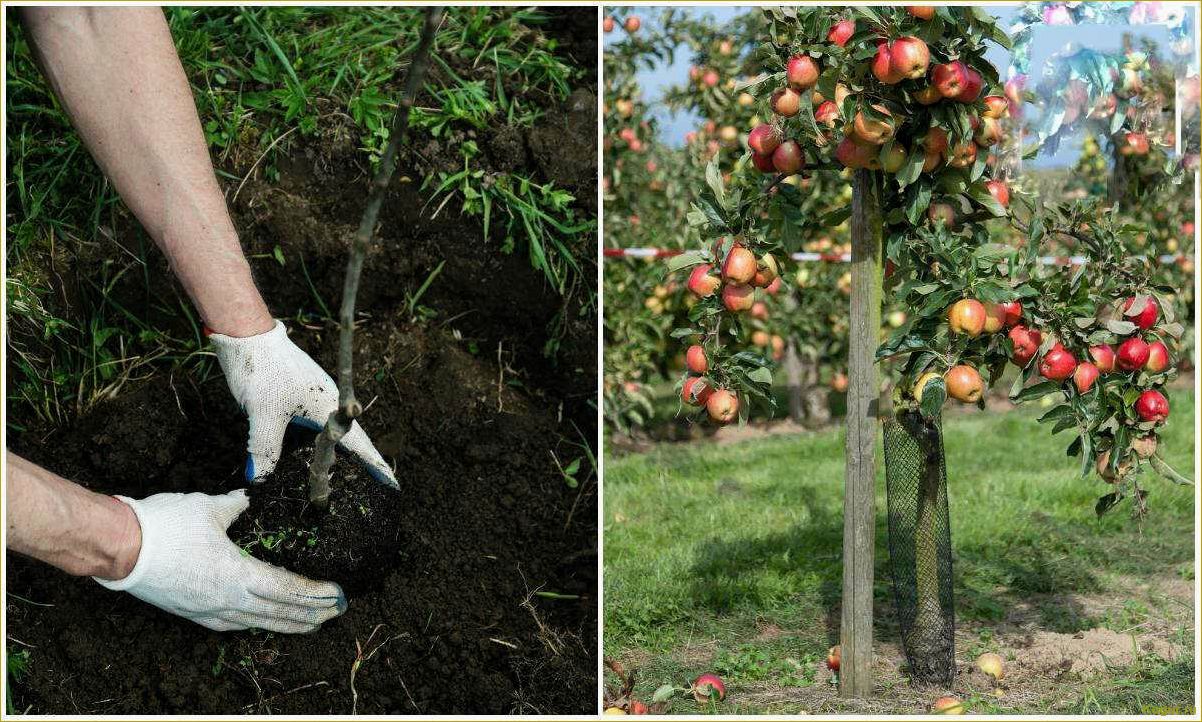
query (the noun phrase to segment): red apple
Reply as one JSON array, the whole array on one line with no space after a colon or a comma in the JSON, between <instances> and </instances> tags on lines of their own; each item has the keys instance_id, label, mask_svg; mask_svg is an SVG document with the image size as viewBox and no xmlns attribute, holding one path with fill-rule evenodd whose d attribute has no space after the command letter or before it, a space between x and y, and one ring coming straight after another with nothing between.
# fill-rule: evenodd
<instances>
[{"instance_id":1,"label":"red apple","mask_svg":"<svg viewBox=\"0 0 1202 722\"><path fill-rule=\"evenodd\" d=\"M1083 394L1087 392L1093 385L1100 374L1099 368L1090 362L1086 361L1080 363L1076 368L1073 374L1073 379L1078 393Z\"/></svg>"},{"instance_id":2,"label":"red apple","mask_svg":"<svg viewBox=\"0 0 1202 722\"><path fill-rule=\"evenodd\" d=\"M615 21L612 16L608 16L604 18L603 25L604 32L608 33L612 32L615 28Z\"/></svg>"},{"instance_id":3,"label":"red apple","mask_svg":"<svg viewBox=\"0 0 1202 722\"><path fill-rule=\"evenodd\" d=\"M827 662L828 668L835 672L839 671L841 663L841 645L835 645L828 650Z\"/></svg>"},{"instance_id":4,"label":"red apple","mask_svg":"<svg viewBox=\"0 0 1202 722\"><path fill-rule=\"evenodd\" d=\"M753 253L742 246L734 245L727 255L722 267L722 276L725 281L737 284L745 284L751 281L756 272L757 262Z\"/></svg>"},{"instance_id":5,"label":"red apple","mask_svg":"<svg viewBox=\"0 0 1202 722\"><path fill-rule=\"evenodd\" d=\"M707 264L703 264L694 268L690 275L686 285L689 290L699 297L707 297L713 294L721 284L720 279L710 273L714 266Z\"/></svg>"},{"instance_id":6,"label":"red apple","mask_svg":"<svg viewBox=\"0 0 1202 722\"><path fill-rule=\"evenodd\" d=\"M853 129L856 137L866 144L880 145L892 138L895 131L895 123L887 108L879 104L873 104L873 109L885 116L883 119L871 118L867 116L861 111L857 112L853 121Z\"/></svg>"},{"instance_id":7,"label":"red apple","mask_svg":"<svg viewBox=\"0 0 1202 722\"><path fill-rule=\"evenodd\" d=\"M766 320L769 316L767 306L764 302L758 301L752 304L750 315L755 319Z\"/></svg>"},{"instance_id":8,"label":"red apple","mask_svg":"<svg viewBox=\"0 0 1202 722\"><path fill-rule=\"evenodd\" d=\"M932 73L932 80L933 84L944 98L957 98L963 90L968 81L967 73L968 68L959 60L935 66Z\"/></svg>"},{"instance_id":9,"label":"red apple","mask_svg":"<svg viewBox=\"0 0 1202 722\"><path fill-rule=\"evenodd\" d=\"M892 63L892 56L887 43L881 40L877 47L877 51L874 57L871 68L873 74L881 83L889 85L896 84L904 78L894 70Z\"/></svg>"},{"instance_id":10,"label":"red apple","mask_svg":"<svg viewBox=\"0 0 1202 722\"><path fill-rule=\"evenodd\" d=\"M1022 317L1022 306L1020 302L1016 301L1011 301L1001 304L1005 314L1004 327L1011 328L1019 324Z\"/></svg>"},{"instance_id":11,"label":"red apple","mask_svg":"<svg viewBox=\"0 0 1202 722\"><path fill-rule=\"evenodd\" d=\"M959 94L954 99L963 103L972 103L976 101L980 95L983 85L983 79L979 72L973 69L966 67L965 74L965 81Z\"/></svg>"},{"instance_id":12,"label":"red apple","mask_svg":"<svg viewBox=\"0 0 1202 722\"><path fill-rule=\"evenodd\" d=\"M703 74L702 79L703 84L710 88L717 86L721 78L715 70L709 69Z\"/></svg>"},{"instance_id":13,"label":"red apple","mask_svg":"<svg viewBox=\"0 0 1202 722\"><path fill-rule=\"evenodd\" d=\"M944 696L935 700L932 705L932 709L935 714L956 715L962 715L966 712L963 703L960 699L954 696Z\"/></svg>"},{"instance_id":14,"label":"red apple","mask_svg":"<svg viewBox=\"0 0 1202 722\"><path fill-rule=\"evenodd\" d=\"M983 101L985 108L982 113L982 117L999 119L1005 116L1009 107L1009 102L1004 96L994 95L984 97Z\"/></svg>"},{"instance_id":15,"label":"red apple","mask_svg":"<svg viewBox=\"0 0 1202 722\"><path fill-rule=\"evenodd\" d=\"M648 714L648 706L640 700L632 700L629 705L629 710L631 715L644 715Z\"/></svg>"},{"instance_id":16,"label":"red apple","mask_svg":"<svg viewBox=\"0 0 1202 722\"><path fill-rule=\"evenodd\" d=\"M1143 368L1149 359L1150 353L1148 344L1138 337L1132 337L1123 342L1118 348L1116 361L1118 368L1124 371L1136 371Z\"/></svg>"},{"instance_id":17,"label":"red apple","mask_svg":"<svg viewBox=\"0 0 1202 722\"><path fill-rule=\"evenodd\" d=\"M1152 296L1148 296L1145 304L1138 314L1133 316L1126 313L1132 306L1135 300L1134 297L1127 298L1123 304L1124 315L1141 330L1147 330L1154 326L1158 319L1159 311L1156 299Z\"/></svg>"},{"instance_id":18,"label":"red apple","mask_svg":"<svg viewBox=\"0 0 1202 722\"><path fill-rule=\"evenodd\" d=\"M914 93L914 99L922 105L931 105L936 103L943 99L943 95L935 85L930 85Z\"/></svg>"},{"instance_id":19,"label":"red apple","mask_svg":"<svg viewBox=\"0 0 1202 722\"><path fill-rule=\"evenodd\" d=\"M754 302L754 288L747 284L728 284L722 288L722 299L725 307L732 312L738 312L750 309Z\"/></svg>"},{"instance_id":20,"label":"red apple","mask_svg":"<svg viewBox=\"0 0 1202 722\"><path fill-rule=\"evenodd\" d=\"M1037 330L1027 328L1021 325L1017 325L1009 330L1009 337L1012 342L1014 350L1011 361L1017 366L1025 367L1037 353L1042 341L1041 333Z\"/></svg>"},{"instance_id":21,"label":"red apple","mask_svg":"<svg viewBox=\"0 0 1202 722\"><path fill-rule=\"evenodd\" d=\"M950 204L946 203L932 203L928 208L927 215L932 222L937 224L941 222L950 227L955 223L956 212L954 207Z\"/></svg>"},{"instance_id":22,"label":"red apple","mask_svg":"<svg viewBox=\"0 0 1202 722\"><path fill-rule=\"evenodd\" d=\"M719 389L710 396L706 403L706 409L710 419L720 424L728 423L736 418L739 404L738 397L730 391L723 389Z\"/></svg>"},{"instance_id":23,"label":"red apple","mask_svg":"<svg viewBox=\"0 0 1202 722\"><path fill-rule=\"evenodd\" d=\"M641 19L637 16L632 15L626 18L624 25L625 29L628 33L634 33L638 31L641 26Z\"/></svg>"},{"instance_id":24,"label":"red apple","mask_svg":"<svg viewBox=\"0 0 1202 722\"><path fill-rule=\"evenodd\" d=\"M771 281L763 290L770 295L774 295L779 292L782 285L781 278L778 276Z\"/></svg>"},{"instance_id":25,"label":"red apple","mask_svg":"<svg viewBox=\"0 0 1202 722\"><path fill-rule=\"evenodd\" d=\"M780 144L773 153L772 158L775 169L780 172L790 174L798 172L804 166L804 158L801 146L795 141L789 140Z\"/></svg>"},{"instance_id":26,"label":"red apple","mask_svg":"<svg viewBox=\"0 0 1202 722\"><path fill-rule=\"evenodd\" d=\"M1169 414L1170 409L1168 400L1161 392L1154 390L1145 390L1138 398L1135 404L1135 410L1142 421L1163 422Z\"/></svg>"},{"instance_id":27,"label":"red apple","mask_svg":"<svg viewBox=\"0 0 1202 722\"><path fill-rule=\"evenodd\" d=\"M1002 304L994 303L985 303L986 318L984 328L984 333L995 333L1001 330L1005 325L1006 315L1005 310Z\"/></svg>"},{"instance_id":28,"label":"red apple","mask_svg":"<svg viewBox=\"0 0 1202 722\"><path fill-rule=\"evenodd\" d=\"M1145 367L1150 373L1160 373L1166 370L1170 364L1168 349L1162 341L1158 340L1151 343L1148 347L1148 358Z\"/></svg>"},{"instance_id":29,"label":"red apple","mask_svg":"<svg viewBox=\"0 0 1202 722\"><path fill-rule=\"evenodd\" d=\"M701 345L694 344L689 347L686 352L686 366L690 372L698 375L705 374L708 370L708 361L704 350Z\"/></svg>"},{"instance_id":30,"label":"red apple","mask_svg":"<svg viewBox=\"0 0 1202 722\"><path fill-rule=\"evenodd\" d=\"M815 85L818 79L819 71L817 63L807 55L795 55L788 60L786 68L786 81L797 90L805 90Z\"/></svg>"},{"instance_id":31,"label":"red apple","mask_svg":"<svg viewBox=\"0 0 1202 722\"><path fill-rule=\"evenodd\" d=\"M895 40L890 47L891 67L893 73L905 79L917 79L925 76L929 65L930 58L929 49L924 41L914 36L904 36Z\"/></svg>"},{"instance_id":32,"label":"red apple","mask_svg":"<svg viewBox=\"0 0 1202 722\"><path fill-rule=\"evenodd\" d=\"M985 187L993 197L1003 208L1008 207L1010 196L1008 185L1004 181L995 179L986 182Z\"/></svg>"},{"instance_id":33,"label":"red apple","mask_svg":"<svg viewBox=\"0 0 1202 722\"><path fill-rule=\"evenodd\" d=\"M948 310L949 327L952 333L963 334L976 338L984 329L986 320L986 311L984 306L981 302L974 299L961 299L952 305Z\"/></svg>"},{"instance_id":34,"label":"red apple","mask_svg":"<svg viewBox=\"0 0 1202 722\"><path fill-rule=\"evenodd\" d=\"M762 155L770 155L780 144L783 139L779 129L769 124L760 124L751 130L748 136L748 145L753 151Z\"/></svg>"},{"instance_id":35,"label":"red apple","mask_svg":"<svg viewBox=\"0 0 1202 722\"><path fill-rule=\"evenodd\" d=\"M706 673L699 676L694 682L692 688L693 696L698 703L703 703L708 701L716 694L717 700L721 701L725 698L726 692L725 686L721 678L714 674L710 673Z\"/></svg>"},{"instance_id":36,"label":"red apple","mask_svg":"<svg viewBox=\"0 0 1202 722\"><path fill-rule=\"evenodd\" d=\"M685 381L682 387L682 400L685 404L693 406L704 406L714 391L708 379L701 377L688 377Z\"/></svg>"},{"instance_id":37,"label":"red apple","mask_svg":"<svg viewBox=\"0 0 1202 722\"><path fill-rule=\"evenodd\" d=\"M1088 352L1090 357L1098 369L1100 373L1109 373L1113 371L1115 367L1115 355L1114 351L1109 345L1103 344L1100 344L1089 347Z\"/></svg>"},{"instance_id":38,"label":"red apple","mask_svg":"<svg viewBox=\"0 0 1202 722\"><path fill-rule=\"evenodd\" d=\"M840 110L834 101L827 100L821 103L815 111L815 120L819 123L825 125L829 128L834 128L837 124L840 114Z\"/></svg>"},{"instance_id":39,"label":"red apple","mask_svg":"<svg viewBox=\"0 0 1202 722\"><path fill-rule=\"evenodd\" d=\"M935 6L919 5L915 5L913 6L905 6L906 12L912 16L919 19L926 20L932 19L935 13Z\"/></svg>"},{"instance_id":40,"label":"red apple","mask_svg":"<svg viewBox=\"0 0 1202 722\"><path fill-rule=\"evenodd\" d=\"M763 154L752 152L752 163L754 167L762 173L775 173L775 168L771 154Z\"/></svg>"},{"instance_id":41,"label":"red apple","mask_svg":"<svg viewBox=\"0 0 1202 722\"><path fill-rule=\"evenodd\" d=\"M974 367L962 364L949 369L944 376L948 396L964 403L975 403L980 399L983 392L983 383L978 371Z\"/></svg>"},{"instance_id":42,"label":"red apple","mask_svg":"<svg viewBox=\"0 0 1202 722\"><path fill-rule=\"evenodd\" d=\"M791 117L795 116L799 113L801 104L801 95L795 90L789 87L776 90L771 97L771 105L775 113L784 117Z\"/></svg>"},{"instance_id":43,"label":"red apple","mask_svg":"<svg viewBox=\"0 0 1202 722\"><path fill-rule=\"evenodd\" d=\"M1060 344L1056 343L1053 347L1046 352L1039 363L1039 372L1045 378L1056 381L1062 381L1072 376L1077 365L1077 359Z\"/></svg>"},{"instance_id":44,"label":"red apple","mask_svg":"<svg viewBox=\"0 0 1202 722\"><path fill-rule=\"evenodd\" d=\"M868 168L878 164L879 146L873 145L863 145L856 143L850 135L842 140L836 148L835 157L841 164L848 168Z\"/></svg>"},{"instance_id":45,"label":"red apple","mask_svg":"<svg viewBox=\"0 0 1202 722\"><path fill-rule=\"evenodd\" d=\"M924 153L924 161L922 169L922 172L926 173L930 173L943 164L944 160L942 154L930 152L929 151Z\"/></svg>"},{"instance_id":46,"label":"red apple","mask_svg":"<svg viewBox=\"0 0 1202 722\"><path fill-rule=\"evenodd\" d=\"M923 142L925 150L929 153L942 153L946 151L948 147L948 137L946 131L939 127L932 127L928 129L927 134Z\"/></svg>"},{"instance_id":47,"label":"red apple","mask_svg":"<svg viewBox=\"0 0 1202 722\"><path fill-rule=\"evenodd\" d=\"M854 20L848 19L844 19L832 26L828 34L828 41L833 43L841 47L845 46L848 40L855 33L855 24Z\"/></svg>"},{"instance_id":48,"label":"red apple","mask_svg":"<svg viewBox=\"0 0 1202 722\"><path fill-rule=\"evenodd\" d=\"M977 145L972 142L968 142L954 148L949 149L948 160L948 164L957 168L964 168L970 166L976 161L977 153Z\"/></svg>"},{"instance_id":49,"label":"red apple","mask_svg":"<svg viewBox=\"0 0 1202 722\"><path fill-rule=\"evenodd\" d=\"M975 143L983 147L990 147L998 143L1003 138L1003 133L1000 121L997 119L985 117L981 121L973 137Z\"/></svg>"}]
</instances>

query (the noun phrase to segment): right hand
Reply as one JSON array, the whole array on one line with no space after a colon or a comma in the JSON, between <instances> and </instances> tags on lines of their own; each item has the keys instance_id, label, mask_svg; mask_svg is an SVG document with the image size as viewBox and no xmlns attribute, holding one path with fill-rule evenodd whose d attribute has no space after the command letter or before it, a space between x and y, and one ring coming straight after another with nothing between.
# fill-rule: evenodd
<instances>
[{"instance_id":1,"label":"right hand","mask_svg":"<svg viewBox=\"0 0 1202 722\"><path fill-rule=\"evenodd\" d=\"M336 583L313 581L247 555L226 536L226 529L250 504L243 489L221 495L162 493L139 500L117 497L133 509L141 529L141 547L131 574L120 580L95 579L109 589L124 591L159 608L217 631L257 628L284 633L304 633L316 630L323 622L343 613L348 606L342 590Z\"/></svg>"},{"instance_id":2,"label":"right hand","mask_svg":"<svg viewBox=\"0 0 1202 722\"><path fill-rule=\"evenodd\" d=\"M274 470L280 457L286 428L292 422L314 430L322 429L331 413L338 409L339 391L333 379L310 357L290 340L283 324L277 320L272 329L256 336L234 337L212 332L209 337L232 394L248 415L250 427L245 477L249 481L260 480ZM338 446L353 454L376 480L397 489L396 476L358 423L354 421Z\"/></svg>"}]
</instances>

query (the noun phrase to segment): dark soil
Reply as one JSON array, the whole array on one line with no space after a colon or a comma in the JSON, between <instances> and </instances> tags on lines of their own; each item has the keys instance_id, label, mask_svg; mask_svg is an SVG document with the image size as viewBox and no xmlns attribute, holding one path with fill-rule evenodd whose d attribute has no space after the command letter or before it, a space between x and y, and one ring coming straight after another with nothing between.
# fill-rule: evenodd
<instances>
[{"instance_id":1,"label":"dark soil","mask_svg":"<svg viewBox=\"0 0 1202 722\"><path fill-rule=\"evenodd\" d=\"M473 218L457 216L455 198L439 213L418 190L423 176L460 163L451 139L414 138L398 171L414 181L397 183L381 213L380 242L365 267L355 347L357 396L368 405L361 422L396 471L402 490L395 494L375 484L353 460L340 455L329 514L306 510L305 482L313 434L290 431L279 469L252 493L252 508L230 528L230 537L256 556L345 586L350 609L309 636L212 632L136 600L13 554L7 555L7 632L30 651L29 668L12 691L15 708L36 713L89 714L230 713L341 714L593 713L597 663L597 516L595 476L581 472L579 488L570 488L558 470L596 440L596 323L580 289L565 302L530 267L521 249L506 255ZM94 490L138 497L165 491L221 493L241 486L248 425L217 372L163 368L64 428L40 427L26 419L10 419L10 449ZM329 371L335 367L337 327L321 313L321 302L336 312L348 244L363 206L368 173L346 127L329 126L319 139L300 142L281 165L279 182L251 179L233 204L236 219L256 276L274 315L287 321L293 340ZM474 135L490 172L518 171L576 192L578 215L595 213L595 86L580 89L548 118L564 152L552 157L537 150L544 129L501 128ZM126 308L153 318L157 300L177 293L164 262L144 281L113 289ZM596 14L591 8L558 13L588 15L588 23L553 25L565 49L593 63ZM434 313L422 321L409 312L407 299L444 260L445 265L419 303ZM577 259L594 264L596 238L573 238ZM184 320L163 316L160 322L178 332ZM559 353L544 353L551 335L559 335ZM350 687L357 650L371 657L360 664ZM270 255L278 244L286 261L282 268ZM240 178L249 167L226 168Z\"/></svg>"}]
</instances>

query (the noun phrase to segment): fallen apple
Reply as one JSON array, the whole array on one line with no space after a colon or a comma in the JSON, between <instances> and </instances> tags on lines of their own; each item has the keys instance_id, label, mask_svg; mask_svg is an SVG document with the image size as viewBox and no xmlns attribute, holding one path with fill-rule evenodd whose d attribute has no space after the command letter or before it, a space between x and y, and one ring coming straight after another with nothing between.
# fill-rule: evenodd
<instances>
[{"instance_id":1,"label":"fallen apple","mask_svg":"<svg viewBox=\"0 0 1202 722\"><path fill-rule=\"evenodd\" d=\"M935 714L956 715L961 715L965 714L965 709L963 703L958 697L952 696L945 696L936 699L932 705L932 710Z\"/></svg>"},{"instance_id":2,"label":"fallen apple","mask_svg":"<svg viewBox=\"0 0 1202 722\"><path fill-rule=\"evenodd\" d=\"M835 645L828 650L827 661L828 668L835 672L839 672L841 661L841 645Z\"/></svg>"},{"instance_id":3,"label":"fallen apple","mask_svg":"<svg viewBox=\"0 0 1202 722\"><path fill-rule=\"evenodd\" d=\"M1003 661L1000 655L990 652L980 654L976 661L976 667L982 672L993 678L996 683L1004 678L1004 672Z\"/></svg>"},{"instance_id":4,"label":"fallen apple","mask_svg":"<svg viewBox=\"0 0 1202 722\"><path fill-rule=\"evenodd\" d=\"M725 685L721 678L714 674L708 672L697 677L692 686L692 692L695 700L699 703L704 703L715 698L719 701L723 700L726 695L726 690Z\"/></svg>"}]
</instances>

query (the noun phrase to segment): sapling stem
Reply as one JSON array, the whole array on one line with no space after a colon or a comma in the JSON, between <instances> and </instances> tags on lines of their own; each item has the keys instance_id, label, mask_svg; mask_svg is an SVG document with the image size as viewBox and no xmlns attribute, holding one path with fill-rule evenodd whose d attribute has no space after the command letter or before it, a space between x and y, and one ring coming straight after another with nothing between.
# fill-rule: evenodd
<instances>
[{"instance_id":1,"label":"sapling stem","mask_svg":"<svg viewBox=\"0 0 1202 722\"><path fill-rule=\"evenodd\" d=\"M364 259L372 241L381 205L396 167L398 150L407 134L411 109L422 86L435 33L442 20L443 7L427 7L419 42L411 61L402 95L392 122L390 136L371 184L366 206L352 243L345 275L339 317L340 332L337 377L339 404L337 410L331 413L317 439L314 459L310 468L309 489L310 503L319 508L327 508L330 492L330 470L334 462L336 446L362 411L362 407L355 397L353 385L353 348L355 305Z\"/></svg>"}]
</instances>

